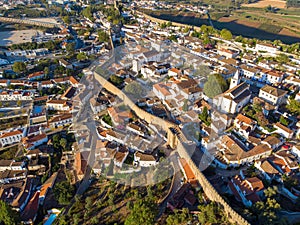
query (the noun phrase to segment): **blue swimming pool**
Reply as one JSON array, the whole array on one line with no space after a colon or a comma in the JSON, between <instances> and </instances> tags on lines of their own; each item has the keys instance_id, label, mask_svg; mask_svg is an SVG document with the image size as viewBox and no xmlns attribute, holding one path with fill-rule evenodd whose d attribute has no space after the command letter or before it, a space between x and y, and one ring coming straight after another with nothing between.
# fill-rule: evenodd
<instances>
[{"instance_id":1,"label":"blue swimming pool","mask_svg":"<svg viewBox=\"0 0 300 225\"><path fill-rule=\"evenodd\" d=\"M52 225L52 224L55 220L57 216L56 214L51 214L48 219L44 224L45 225Z\"/></svg>"}]
</instances>

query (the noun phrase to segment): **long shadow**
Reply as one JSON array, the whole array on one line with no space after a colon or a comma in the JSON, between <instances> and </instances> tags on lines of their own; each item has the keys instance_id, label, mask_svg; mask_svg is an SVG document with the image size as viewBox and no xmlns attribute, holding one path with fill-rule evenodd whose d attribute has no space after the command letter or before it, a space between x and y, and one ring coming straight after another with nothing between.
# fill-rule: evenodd
<instances>
[{"instance_id":1,"label":"long shadow","mask_svg":"<svg viewBox=\"0 0 300 225\"><path fill-rule=\"evenodd\" d=\"M287 44L291 44L296 42L300 42L300 37L295 37L286 35L276 34L267 31L237 23L237 21L235 20L228 22L221 22L214 20L212 20L213 23L215 28L220 29L220 30L225 28L226 29L230 30L234 35L241 35L245 37L252 38L262 39L267 40L280 40L285 43ZM190 25L197 26L206 25L210 25L207 19L201 18L197 18L190 16L175 15L167 14L163 14L163 13L159 15L151 14L150 15L150 16L161 19L185 24Z\"/></svg>"}]
</instances>

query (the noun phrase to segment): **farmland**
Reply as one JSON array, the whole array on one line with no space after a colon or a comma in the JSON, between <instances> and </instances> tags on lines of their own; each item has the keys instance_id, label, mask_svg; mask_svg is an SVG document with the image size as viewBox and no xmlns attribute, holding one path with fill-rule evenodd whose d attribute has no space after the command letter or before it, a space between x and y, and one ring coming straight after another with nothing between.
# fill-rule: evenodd
<instances>
[{"instance_id":1,"label":"farmland","mask_svg":"<svg viewBox=\"0 0 300 225\"><path fill-rule=\"evenodd\" d=\"M263 1L254 2L256 3L246 4L242 4L242 6L247 7L260 8L264 8L270 5L273 7L279 8L282 9L286 8L286 1L280 0L261 0Z\"/></svg>"},{"instance_id":2,"label":"farmland","mask_svg":"<svg viewBox=\"0 0 300 225\"><path fill-rule=\"evenodd\" d=\"M214 27L221 30L221 29L225 28L229 30L235 35L241 35L246 37L270 40L274 40L278 39L286 43L300 42L300 24L295 21L296 20L291 19L291 21L287 23L289 19L281 17L276 14L269 13L265 13L262 9L256 9L256 11L252 10L248 11L244 10L234 11L230 16L226 15L221 17L219 15L215 17L213 12L211 16ZM199 14L174 11L151 11L146 13L152 16L157 18L190 25L196 26L200 26L204 24L209 25L207 16L200 16Z\"/></svg>"}]
</instances>

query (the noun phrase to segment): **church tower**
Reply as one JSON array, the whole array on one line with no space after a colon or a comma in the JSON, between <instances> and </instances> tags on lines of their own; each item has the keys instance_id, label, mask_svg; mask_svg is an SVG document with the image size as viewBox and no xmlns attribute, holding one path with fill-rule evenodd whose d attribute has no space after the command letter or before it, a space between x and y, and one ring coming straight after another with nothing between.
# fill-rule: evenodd
<instances>
[{"instance_id":1,"label":"church tower","mask_svg":"<svg viewBox=\"0 0 300 225\"><path fill-rule=\"evenodd\" d=\"M235 74L231 79L230 85L229 89L231 89L236 86L240 83L240 75L239 77L240 74L238 69Z\"/></svg>"}]
</instances>

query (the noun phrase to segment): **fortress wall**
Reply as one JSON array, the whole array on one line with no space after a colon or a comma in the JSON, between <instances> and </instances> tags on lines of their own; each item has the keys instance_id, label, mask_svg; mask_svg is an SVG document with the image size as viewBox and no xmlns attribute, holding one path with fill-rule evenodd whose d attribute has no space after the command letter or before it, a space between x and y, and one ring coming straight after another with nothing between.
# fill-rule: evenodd
<instances>
[{"instance_id":1,"label":"fortress wall","mask_svg":"<svg viewBox=\"0 0 300 225\"><path fill-rule=\"evenodd\" d=\"M222 205L229 218L230 221L240 225L249 225L251 224L247 221L240 215L234 210L230 207L230 206L221 196L215 189L195 164L191 158L183 144L180 140L178 140L177 145L177 150L180 156L180 157L185 158L188 164L194 173L196 178L199 182L208 198L213 201L215 201Z\"/></svg>"},{"instance_id":2,"label":"fortress wall","mask_svg":"<svg viewBox=\"0 0 300 225\"><path fill-rule=\"evenodd\" d=\"M18 23L32 25L44 27L46 27L53 28L57 26L54 24L42 22L30 20L28 19L20 19L12 18L0 17L0 22L14 23Z\"/></svg>"},{"instance_id":3,"label":"fortress wall","mask_svg":"<svg viewBox=\"0 0 300 225\"><path fill-rule=\"evenodd\" d=\"M94 75L95 75L95 79L106 89L110 92L116 95L123 100L124 104L128 106L131 110L135 112L138 117L144 120L148 123L151 123L157 126L161 129L167 131L169 127L171 127L175 126L175 124L155 116L138 107L124 92L115 86L100 75L95 72Z\"/></svg>"},{"instance_id":4,"label":"fortress wall","mask_svg":"<svg viewBox=\"0 0 300 225\"><path fill-rule=\"evenodd\" d=\"M168 140L175 143L171 145L177 146L177 150L181 158L185 158L190 166L196 177L203 189L208 198L219 203L219 204L223 206L224 210L227 214L230 221L240 225L251 225L245 219L230 207L230 206L221 196L210 183L199 169L195 164L188 153L186 148L176 135L171 132L169 128L176 126L176 125L172 123L155 116L145 111L140 108L123 92L96 72L94 72L95 78L104 88L121 98L127 106L133 110L139 118L143 119L148 122L158 126L164 130L168 133Z\"/></svg>"}]
</instances>

